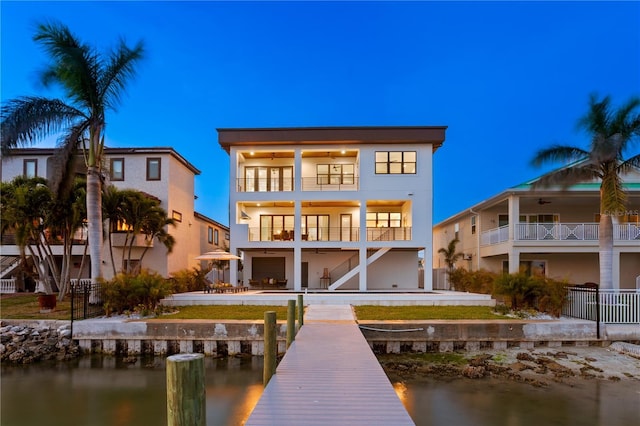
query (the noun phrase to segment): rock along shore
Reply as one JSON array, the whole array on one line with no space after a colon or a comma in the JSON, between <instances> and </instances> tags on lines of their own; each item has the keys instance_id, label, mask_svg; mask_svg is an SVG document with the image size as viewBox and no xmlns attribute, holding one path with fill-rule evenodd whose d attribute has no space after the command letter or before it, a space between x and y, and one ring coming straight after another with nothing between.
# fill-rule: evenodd
<instances>
[{"instance_id":1,"label":"rock along shore","mask_svg":"<svg viewBox=\"0 0 640 426\"><path fill-rule=\"evenodd\" d=\"M37 322L15 325L3 325L0 329L0 363L25 364L48 360L55 360L64 361L79 357L82 353L78 345L71 338L71 326L69 321L59 321Z\"/></svg>"}]
</instances>

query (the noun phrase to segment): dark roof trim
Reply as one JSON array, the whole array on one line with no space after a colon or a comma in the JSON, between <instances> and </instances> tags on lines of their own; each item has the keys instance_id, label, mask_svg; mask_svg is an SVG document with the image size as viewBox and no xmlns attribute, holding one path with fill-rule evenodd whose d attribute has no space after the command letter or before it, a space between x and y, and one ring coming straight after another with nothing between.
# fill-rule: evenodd
<instances>
[{"instance_id":1,"label":"dark roof trim","mask_svg":"<svg viewBox=\"0 0 640 426\"><path fill-rule=\"evenodd\" d=\"M229 154L231 146L289 145L315 145L319 143L330 145L335 144L345 145L352 144L377 144L398 143L433 144L433 152L442 145L445 139L445 131L448 126L402 126L398 127L314 127L292 128L217 128L219 145Z\"/></svg>"},{"instance_id":2,"label":"dark roof trim","mask_svg":"<svg viewBox=\"0 0 640 426\"><path fill-rule=\"evenodd\" d=\"M194 217L196 218L212 224L229 232L230 228L228 226L224 225L219 222L204 215L200 213L194 211Z\"/></svg>"},{"instance_id":3,"label":"dark roof trim","mask_svg":"<svg viewBox=\"0 0 640 426\"><path fill-rule=\"evenodd\" d=\"M134 148L115 148L105 147L105 154L109 156L120 155L170 154L196 175L200 175L201 171L188 161L174 149L171 147L156 147ZM17 148L11 150L11 155L16 156L51 156L56 152L56 148Z\"/></svg>"}]
</instances>

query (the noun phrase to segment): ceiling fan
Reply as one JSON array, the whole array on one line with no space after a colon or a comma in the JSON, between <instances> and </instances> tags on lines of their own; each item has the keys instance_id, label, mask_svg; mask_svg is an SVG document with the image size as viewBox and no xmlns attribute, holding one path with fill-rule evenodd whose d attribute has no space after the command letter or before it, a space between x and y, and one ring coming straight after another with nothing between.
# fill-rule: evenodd
<instances>
[{"instance_id":1,"label":"ceiling fan","mask_svg":"<svg viewBox=\"0 0 640 426\"><path fill-rule=\"evenodd\" d=\"M550 204L551 202L552 201L545 200L541 198L538 199L538 203L539 205Z\"/></svg>"}]
</instances>

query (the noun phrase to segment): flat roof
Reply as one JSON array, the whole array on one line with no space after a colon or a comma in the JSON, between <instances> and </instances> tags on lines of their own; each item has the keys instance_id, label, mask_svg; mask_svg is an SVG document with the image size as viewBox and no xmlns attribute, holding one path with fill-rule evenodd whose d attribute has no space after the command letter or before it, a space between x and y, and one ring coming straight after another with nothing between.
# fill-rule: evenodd
<instances>
[{"instance_id":1,"label":"flat roof","mask_svg":"<svg viewBox=\"0 0 640 426\"><path fill-rule=\"evenodd\" d=\"M328 145L370 144L387 144L391 143L418 144L433 144L433 152L442 145L445 139L445 131L448 126L368 126L364 127L302 127L280 128L218 128L218 142L228 154L231 146L247 146L258 147L262 145L316 145L320 143Z\"/></svg>"}]
</instances>

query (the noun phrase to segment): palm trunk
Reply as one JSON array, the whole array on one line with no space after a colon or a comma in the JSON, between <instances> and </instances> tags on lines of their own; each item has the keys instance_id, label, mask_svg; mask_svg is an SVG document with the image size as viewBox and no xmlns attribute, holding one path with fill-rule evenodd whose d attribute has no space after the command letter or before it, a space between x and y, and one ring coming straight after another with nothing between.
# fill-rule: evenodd
<instances>
[{"instance_id":1,"label":"palm trunk","mask_svg":"<svg viewBox=\"0 0 640 426\"><path fill-rule=\"evenodd\" d=\"M98 282L102 277L101 262L102 264L102 226L101 189L101 184L98 167L93 166L89 166L87 176L87 203L88 235L91 266L91 275L92 283Z\"/></svg>"},{"instance_id":2,"label":"palm trunk","mask_svg":"<svg viewBox=\"0 0 640 426\"><path fill-rule=\"evenodd\" d=\"M613 289L613 271L612 267L613 261L613 225L611 216L606 214L601 214L599 225L599 256L600 278L600 289Z\"/></svg>"}]
</instances>

